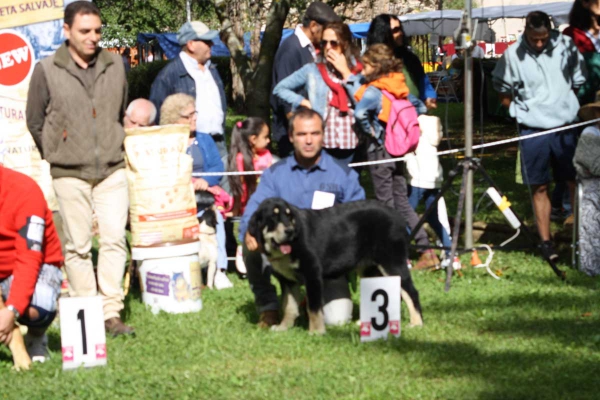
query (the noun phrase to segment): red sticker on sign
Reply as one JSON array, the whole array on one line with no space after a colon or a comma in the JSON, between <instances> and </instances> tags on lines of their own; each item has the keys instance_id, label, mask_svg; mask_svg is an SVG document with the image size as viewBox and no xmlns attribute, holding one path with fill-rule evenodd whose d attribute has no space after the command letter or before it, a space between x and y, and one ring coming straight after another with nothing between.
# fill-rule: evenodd
<instances>
[{"instance_id":1,"label":"red sticker on sign","mask_svg":"<svg viewBox=\"0 0 600 400\"><path fill-rule=\"evenodd\" d=\"M399 321L390 321L389 326L389 330L390 334L396 335L399 334Z\"/></svg>"},{"instance_id":2,"label":"red sticker on sign","mask_svg":"<svg viewBox=\"0 0 600 400\"><path fill-rule=\"evenodd\" d=\"M106 359L106 345L102 343L103 344L96 344L96 359Z\"/></svg>"},{"instance_id":3,"label":"red sticker on sign","mask_svg":"<svg viewBox=\"0 0 600 400\"><path fill-rule=\"evenodd\" d=\"M63 362L72 362L74 359L74 353L72 345L67 347L62 347Z\"/></svg>"},{"instance_id":4,"label":"red sticker on sign","mask_svg":"<svg viewBox=\"0 0 600 400\"><path fill-rule=\"evenodd\" d=\"M360 335L363 336L370 336L371 334L371 323L369 322L361 322L361 326Z\"/></svg>"},{"instance_id":5,"label":"red sticker on sign","mask_svg":"<svg viewBox=\"0 0 600 400\"><path fill-rule=\"evenodd\" d=\"M5 31L0 34L0 85L7 86L13 86L19 84L28 78L33 69L34 63L34 56L32 48L27 38L15 31Z\"/></svg>"}]
</instances>

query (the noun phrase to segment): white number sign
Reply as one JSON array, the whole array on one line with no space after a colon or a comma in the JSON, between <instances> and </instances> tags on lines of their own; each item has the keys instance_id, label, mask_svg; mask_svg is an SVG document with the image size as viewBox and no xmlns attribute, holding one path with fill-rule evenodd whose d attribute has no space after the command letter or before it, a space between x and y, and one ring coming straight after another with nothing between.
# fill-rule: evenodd
<instances>
[{"instance_id":1,"label":"white number sign","mask_svg":"<svg viewBox=\"0 0 600 400\"><path fill-rule=\"evenodd\" d=\"M89 367L106 365L107 361L106 342L102 301L101 296L89 297L60 298L60 321L63 364L63 370L73 369L81 366Z\"/></svg>"},{"instance_id":2,"label":"white number sign","mask_svg":"<svg viewBox=\"0 0 600 400\"><path fill-rule=\"evenodd\" d=\"M394 276L392 277L362 278L360 288L361 293L360 308L360 334L362 342L375 340L383 338L386 339L389 334L399 338L401 332L400 325L400 277Z\"/></svg>"}]
</instances>

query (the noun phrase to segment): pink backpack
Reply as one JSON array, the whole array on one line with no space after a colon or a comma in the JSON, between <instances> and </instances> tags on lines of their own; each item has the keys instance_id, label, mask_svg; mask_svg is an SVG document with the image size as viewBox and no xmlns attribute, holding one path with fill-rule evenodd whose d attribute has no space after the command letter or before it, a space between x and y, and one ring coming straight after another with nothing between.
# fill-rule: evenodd
<instances>
[{"instance_id":1,"label":"pink backpack","mask_svg":"<svg viewBox=\"0 0 600 400\"><path fill-rule=\"evenodd\" d=\"M396 157L399 157L416 150L420 136L420 129L416 109L408 100L396 98L386 90L381 91L391 102L391 106L390 113L386 128L385 139L385 147L389 154Z\"/></svg>"}]
</instances>

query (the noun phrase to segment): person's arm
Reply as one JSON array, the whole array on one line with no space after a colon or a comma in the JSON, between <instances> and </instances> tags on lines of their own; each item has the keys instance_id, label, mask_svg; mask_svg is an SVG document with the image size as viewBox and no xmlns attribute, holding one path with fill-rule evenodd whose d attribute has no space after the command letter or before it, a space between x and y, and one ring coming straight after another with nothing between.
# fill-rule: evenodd
<instances>
[{"instance_id":1,"label":"person's arm","mask_svg":"<svg viewBox=\"0 0 600 400\"><path fill-rule=\"evenodd\" d=\"M362 200L366 198L364 190L360 184L359 179L359 175L354 169L350 169L348 174L346 178L346 183L344 186L344 198L342 202L344 203Z\"/></svg>"},{"instance_id":2,"label":"person's arm","mask_svg":"<svg viewBox=\"0 0 600 400\"><path fill-rule=\"evenodd\" d=\"M506 108L509 108L512 101L512 96L508 93L499 93L499 97L501 105Z\"/></svg>"},{"instance_id":3,"label":"person's arm","mask_svg":"<svg viewBox=\"0 0 600 400\"><path fill-rule=\"evenodd\" d=\"M309 101L295 91L302 88L306 85L310 68L311 69L315 67L312 64L308 64L303 67L278 83L273 90L273 95L282 101L290 105L292 111L299 107L304 101Z\"/></svg>"},{"instance_id":4,"label":"person's arm","mask_svg":"<svg viewBox=\"0 0 600 400\"><path fill-rule=\"evenodd\" d=\"M216 145L213 140L208 134L198 133L197 136L199 144L202 146L203 154L205 158L204 163L204 172L224 172L224 167ZM218 185L221 179L222 175L216 176L208 176L202 177L208 182L209 186L213 186Z\"/></svg>"},{"instance_id":5,"label":"person's arm","mask_svg":"<svg viewBox=\"0 0 600 400\"><path fill-rule=\"evenodd\" d=\"M363 133L370 136L374 136L374 131L371 121L376 118L375 114L379 106L381 99L378 89L372 87L368 87L360 101L356 105L354 112L355 121L357 126L360 130Z\"/></svg>"},{"instance_id":6,"label":"person's arm","mask_svg":"<svg viewBox=\"0 0 600 400\"><path fill-rule=\"evenodd\" d=\"M578 89L585 84L588 76L588 72L587 70L586 63L582 55L578 50L573 40L569 37L564 37L568 44L569 53L572 66L572 81L573 89Z\"/></svg>"},{"instance_id":7,"label":"person's arm","mask_svg":"<svg viewBox=\"0 0 600 400\"><path fill-rule=\"evenodd\" d=\"M437 94L434 89L427 74L423 73L423 76L419 84L419 92L422 93L422 99L425 103L428 109L437 108Z\"/></svg>"},{"instance_id":8,"label":"person's arm","mask_svg":"<svg viewBox=\"0 0 600 400\"><path fill-rule=\"evenodd\" d=\"M43 259L43 250L45 231L45 218L47 205L40 188L35 187L28 196L24 196L21 204L15 208L15 225L18 230L15 242L16 258L13 270L13 280L10 293L5 305L12 305L22 316L29 305L31 297L33 294Z\"/></svg>"},{"instance_id":9,"label":"person's arm","mask_svg":"<svg viewBox=\"0 0 600 400\"><path fill-rule=\"evenodd\" d=\"M357 74L351 74L343 83L343 84L347 91L353 102L355 102L354 96L360 87L365 83L365 79L361 72Z\"/></svg>"},{"instance_id":10,"label":"person's arm","mask_svg":"<svg viewBox=\"0 0 600 400\"><path fill-rule=\"evenodd\" d=\"M270 169L265 170L261 176L260 181L255 191L249 199L240 222L239 229L239 237L240 241L244 241L249 221L252 216L258 207L266 198L279 197L279 193L276 188L271 167Z\"/></svg>"},{"instance_id":11,"label":"person's arm","mask_svg":"<svg viewBox=\"0 0 600 400\"><path fill-rule=\"evenodd\" d=\"M26 106L26 121L28 130L29 130L42 158L43 158L43 150L42 132L46 116L46 109L50 101L50 97L46 77L41 63L38 63L35 67L30 80Z\"/></svg>"},{"instance_id":12,"label":"person's arm","mask_svg":"<svg viewBox=\"0 0 600 400\"><path fill-rule=\"evenodd\" d=\"M280 48L277 52L273 66L273 83L272 90L280 82L302 68L306 63L304 56L306 52L310 53L308 49L300 47L297 37L292 37L285 40ZM275 112L280 112L284 115L287 115L292 112L292 108L290 104L284 101L283 101L272 93L270 101ZM288 40L293 40L296 42L294 47Z\"/></svg>"},{"instance_id":13,"label":"person's arm","mask_svg":"<svg viewBox=\"0 0 600 400\"><path fill-rule=\"evenodd\" d=\"M492 73L492 83L494 88L498 93L500 100L501 105L507 108L509 108L512 101L513 101L512 92L512 88L511 81L512 83L511 71L510 71L506 61L507 51L498 61Z\"/></svg>"},{"instance_id":14,"label":"person's arm","mask_svg":"<svg viewBox=\"0 0 600 400\"><path fill-rule=\"evenodd\" d=\"M210 66L211 72L218 88L220 96L221 103L223 114L223 121L222 125L224 134L226 131L226 126L227 104L227 100L225 92L224 85L217 68L214 64Z\"/></svg>"}]
</instances>

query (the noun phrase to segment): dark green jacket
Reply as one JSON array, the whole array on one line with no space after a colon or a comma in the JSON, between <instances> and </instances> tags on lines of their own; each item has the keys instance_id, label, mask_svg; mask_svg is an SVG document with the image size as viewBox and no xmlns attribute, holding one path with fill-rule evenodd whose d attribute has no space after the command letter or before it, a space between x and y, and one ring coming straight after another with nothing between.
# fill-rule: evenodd
<instances>
[{"instance_id":1,"label":"dark green jacket","mask_svg":"<svg viewBox=\"0 0 600 400\"><path fill-rule=\"evenodd\" d=\"M127 97L127 88L124 67L119 56L102 49L98 54L94 69L93 84L86 86L80 70L71 56L65 42L55 54L40 61L33 72L28 95L27 113L27 125L41 154L50 164L52 178L71 177L89 180L102 180L118 169L124 167L124 153L123 149L124 133L122 123Z\"/></svg>"}]
</instances>

